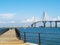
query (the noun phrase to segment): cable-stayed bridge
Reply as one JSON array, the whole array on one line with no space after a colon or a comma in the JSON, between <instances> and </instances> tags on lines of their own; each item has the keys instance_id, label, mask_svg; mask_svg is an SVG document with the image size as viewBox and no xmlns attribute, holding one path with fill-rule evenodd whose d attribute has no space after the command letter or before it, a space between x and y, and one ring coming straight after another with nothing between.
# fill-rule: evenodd
<instances>
[{"instance_id":1,"label":"cable-stayed bridge","mask_svg":"<svg viewBox=\"0 0 60 45\"><path fill-rule=\"evenodd\" d=\"M46 23L49 22L50 23L50 27L52 27L52 23L54 22L55 23L55 27L57 27L58 23L60 23L60 20L56 19L48 19L48 18L45 11L43 12L43 16L41 20L34 22L31 24L31 27L36 27L36 24L40 22L41 22L43 23L43 27L46 27Z\"/></svg>"}]
</instances>

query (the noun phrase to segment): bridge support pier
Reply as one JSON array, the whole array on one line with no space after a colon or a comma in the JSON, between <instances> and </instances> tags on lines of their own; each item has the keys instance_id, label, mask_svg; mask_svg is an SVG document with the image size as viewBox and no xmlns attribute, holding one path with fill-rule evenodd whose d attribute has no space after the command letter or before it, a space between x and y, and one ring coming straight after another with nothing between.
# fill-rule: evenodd
<instances>
[{"instance_id":1,"label":"bridge support pier","mask_svg":"<svg viewBox=\"0 0 60 45\"><path fill-rule=\"evenodd\" d=\"M52 27L52 21L50 21L50 27Z\"/></svg>"},{"instance_id":2,"label":"bridge support pier","mask_svg":"<svg viewBox=\"0 0 60 45\"><path fill-rule=\"evenodd\" d=\"M43 24L45 28L46 26L46 21L43 21Z\"/></svg>"},{"instance_id":3,"label":"bridge support pier","mask_svg":"<svg viewBox=\"0 0 60 45\"><path fill-rule=\"evenodd\" d=\"M34 27L36 27L36 23L34 23Z\"/></svg>"},{"instance_id":4,"label":"bridge support pier","mask_svg":"<svg viewBox=\"0 0 60 45\"><path fill-rule=\"evenodd\" d=\"M57 29L57 21L55 21L55 26Z\"/></svg>"},{"instance_id":5,"label":"bridge support pier","mask_svg":"<svg viewBox=\"0 0 60 45\"><path fill-rule=\"evenodd\" d=\"M34 23L30 26L32 27L36 27L36 23Z\"/></svg>"}]
</instances>

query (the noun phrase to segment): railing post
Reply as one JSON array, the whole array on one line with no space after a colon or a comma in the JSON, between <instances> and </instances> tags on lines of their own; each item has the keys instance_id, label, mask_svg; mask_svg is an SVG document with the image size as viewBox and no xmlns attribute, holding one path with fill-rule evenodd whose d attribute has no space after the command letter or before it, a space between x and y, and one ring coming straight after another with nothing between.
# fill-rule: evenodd
<instances>
[{"instance_id":1,"label":"railing post","mask_svg":"<svg viewBox=\"0 0 60 45\"><path fill-rule=\"evenodd\" d=\"M38 33L38 45L41 45L40 38L40 33Z\"/></svg>"},{"instance_id":2,"label":"railing post","mask_svg":"<svg viewBox=\"0 0 60 45\"><path fill-rule=\"evenodd\" d=\"M24 43L26 43L26 32L24 32Z\"/></svg>"},{"instance_id":3,"label":"railing post","mask_svg":"<svg viewBox=\"0 0 60 45\"><path fill-rule=\"evenodd\" d=\"M16 35L19 40L21 40L21 35L18 29L15 28Z\"/></svg>"}]
</instances>

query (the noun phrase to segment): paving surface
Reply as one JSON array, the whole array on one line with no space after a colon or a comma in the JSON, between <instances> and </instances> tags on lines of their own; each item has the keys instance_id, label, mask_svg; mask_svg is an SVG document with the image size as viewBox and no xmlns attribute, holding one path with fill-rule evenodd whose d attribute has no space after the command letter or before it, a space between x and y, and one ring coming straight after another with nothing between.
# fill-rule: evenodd
<instances>
[{"instance_id":1,"label":"paving surface","mask_svg":"<svg viewBox=\"0 0 60 45\"><path fill-rule=\"evenodd\" d=\"M15 29L10 30L12 29L9 30L3 34L1 35L0 36L0 45L36 45L34 44L28 43L24 43L23 41L18 39L16 36L16 34Z\"/></svg>"},{"instance_id":2,"label":"paving surface","mask_svg":"<svg viewBox=\"0 0 60 45\"><path fill-rule=\"evenodd\" d=\"M15 30L13 29L14 30L10 30L1 35L0 36L0 45L25 45L23 41L21 40L19 40L17 39Z\"/></svg>"}]
</instances>

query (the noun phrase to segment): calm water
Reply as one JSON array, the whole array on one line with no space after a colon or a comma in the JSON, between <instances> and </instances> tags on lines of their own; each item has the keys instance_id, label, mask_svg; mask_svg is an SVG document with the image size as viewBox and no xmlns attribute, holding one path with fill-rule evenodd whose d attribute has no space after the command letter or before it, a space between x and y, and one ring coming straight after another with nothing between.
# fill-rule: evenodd
<instances>
[{"instance_id":1,"label":"calm water","mask_svg":"<svg viewBox=\"0 0 60 45\"><path fill-rule=\"evenodd\" d=\"M0 35L9 30L8 29L8 28L0 28Z\"/></svg>"},{"instance_id":2,"label":"calm water","mask_svg":"<svg viewBox=\"0 0 60 45\"><path fill-rule=\"evenodd\" d=\"M23 32L33 32L31 33L26 33L27 37L26 35L27 40L26 38L27 42L34 43L38 44L38 39L37 41L38 37L38 32L40 32L40 38L41 42L40 40L41 44L42 45L60 45L60 28L17 28L21 33L22 40L24 40L24 37ZM34 32L36 33L33 33ZM29 37L30 36L32 37ZM30 38L30 39L29 40L29 38ZM32 38L33 38L33 39L32 40Z\"/></svg>"},{"instance_id":3,"label":"calm water","mask_svg":"<svg viewBox=\"0 0 60 45\"><path fill-rule=\"evenodd\" d=\"M26 34L26 41L31 43L35 43L38 44L38 33L40 33L40 39L41 45L60 45L60 28L16 28L20 31L21 35L21 39L24 40L24 32L28 32ZM7 28L0 28L0 35L8 30Z\"/></svg>"}]
</instances>

